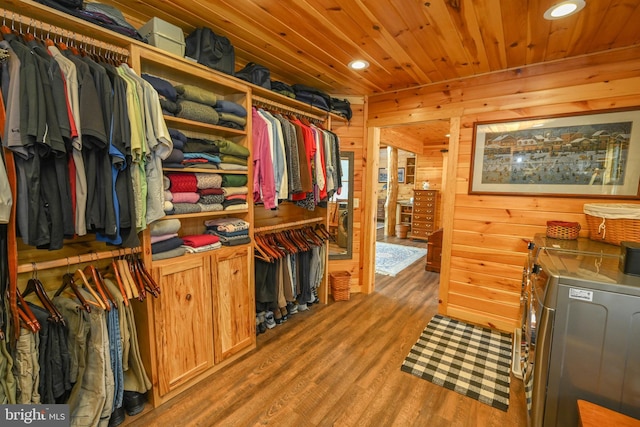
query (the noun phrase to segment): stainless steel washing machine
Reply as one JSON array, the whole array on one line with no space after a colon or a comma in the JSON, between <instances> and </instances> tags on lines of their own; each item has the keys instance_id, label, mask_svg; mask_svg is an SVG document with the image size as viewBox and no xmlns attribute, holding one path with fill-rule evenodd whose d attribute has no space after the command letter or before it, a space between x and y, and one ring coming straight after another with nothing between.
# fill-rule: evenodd
<instances>
[{"instance_id":1,"label":"stainless steel washing machine","mask_svg":"<svg viewBox=\"0 0 640 427\"><path fill-rule=\"evenodd\" d=\"M568 241L536 236L523 271L523 301L524 307L522 341L522 367L528 406L528 426L533 427L573 427L578 425L577 400L583 399L636 418L640 418L640 278L622 274L618 269L620 247L583 239Z\"/></svg>"}]
</instances>

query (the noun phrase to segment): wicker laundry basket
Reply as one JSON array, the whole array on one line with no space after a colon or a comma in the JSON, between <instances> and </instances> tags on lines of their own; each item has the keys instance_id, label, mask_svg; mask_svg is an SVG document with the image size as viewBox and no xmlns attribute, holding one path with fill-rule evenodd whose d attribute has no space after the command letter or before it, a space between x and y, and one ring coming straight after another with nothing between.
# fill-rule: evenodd
<instances>
[{"instance_id":1,"label":"wicker laundry basket","mask_svg":"<svg viewBox=\"0 0 640 427\"><path fill-rule=\"evenodd\" d=\"M581 228L580 224L576 222L554 221L547 221L547 229L546 233L547 237L558 239L567 240L574 240L578 238L579 232Z\"/></svg>"},{"instance_id":2,"label":"wicker laundry basket","mask_svg":"<svg viewBox=\"0 0 640 427\"><path fill-rule=\"evenodd\" d=\"M350 284L351 274L347 271L338 271L330 273L330 280L331 290L334 301L340 301L349 300L350 296Z\"/></svg>"},{"instance_id":3,"label":"wicker laundry basket","mask_svg":"<svg viewBox=\"0 0 640 427\"><path fill-rule=\"evenodd\" d=\"M617 245L624 241L640 242L640 204L619 204L592 203L584 205L583 209L585 214L589 231L589 239Z\"/></svg>"}]
</instances>

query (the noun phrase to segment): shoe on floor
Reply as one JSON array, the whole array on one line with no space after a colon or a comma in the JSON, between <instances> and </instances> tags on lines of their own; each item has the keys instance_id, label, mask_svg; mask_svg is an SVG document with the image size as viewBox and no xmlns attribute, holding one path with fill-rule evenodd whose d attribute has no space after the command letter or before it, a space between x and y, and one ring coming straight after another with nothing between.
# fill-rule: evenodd
<instances>
[{"instance_id":1,"label":"shoe on floor","mask_svg":"<svg viewBox=\"0 0 640 427\"><path fill-rule=\"evenodd\" d=\"M271 329L275 327L276 325L275 316L274 318L274 313L270 311L267 311L265 314L265 324L268 329Z\"/></svg>"},{"instance_id":2,"label":"shoe on floor","mask_svg":"<svg viewBox=\"0 0 640 427\"><path fill-rule=\"evenodd\" d=\"M124 422L126 417L125 409L124 406L122 406L119 408L114 409L109 419L108 427L114 427L118 426Z\"/></svg>"},{"instance_id":3,"label":"shoe on floor","mask_svg":"<svg viewBox=\"0 0 640 427\"><path fill-rule=\"evenodd\" d=\"M305 304L298 304L298 311L305 311L309 310L308 306L305 302Z\"/></svg>"},{"instance_id":4,"label":"shoe on floor","mask_svg":"<svg viewBox=\"0 0 640 427\"><path fill-rule=\"evenodd\" d=\"M138 392L124 390L123 399L123 406L128 416L132 416L136 415L143 411L146 401L146 395Z\"/></svg>"},{"instance_id":5,"label":"shoe on floor","mask_svg":"<svg viewBox=\"0 0 640 427\"><path fill-rule=\"evenodd\" d=\"M288 302L287 305L287 311L289 315L297 314L298 312L298 307L297 303L292 302Z\"/></svg>"}]
</instances>

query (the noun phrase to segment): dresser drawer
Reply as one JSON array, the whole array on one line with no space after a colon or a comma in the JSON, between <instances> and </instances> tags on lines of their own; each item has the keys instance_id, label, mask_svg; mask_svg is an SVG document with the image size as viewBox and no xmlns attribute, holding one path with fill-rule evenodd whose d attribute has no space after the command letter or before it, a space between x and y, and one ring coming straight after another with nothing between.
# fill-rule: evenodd
<instances>
[{"instance_id":1,"label":"dresser drawer","mask_svg":"<svg viewBox=\"0 0 640 427\"><path fill-rule=\"evenodd\" d=\"M414 221L412 224L412 230L419 230L424 231L430 233L434 230L434 224L432 223L420 222Z\"/></svg>"},{"instance_id":2,"label":"dresser drawer","mask_svg":"<svg viewBox=\"0 0 640 427\"><path fill-rule=\"evenodd\" d=\"M428 240L429 237L431 233L431 231L430 231L419 229L412 228L411 233L411 238L418 239Z\"/></svg>"},{"instance_id":3,"label":"dresser drawer","mask_svg":"<svg viewBox=\"0 0 640 427\"><path fill-rule=\"evenodd\" d=\"M435 219L435 216L431 213L414 213L412 220L416 222L433 223Z\"/></svg>"},{"instance_id":4,"label":"dresser drawer","mask_svg":"<svg viewBox=\"0 0 640 427\"><path fill-rule=\"evenodd\" d=\"M420 206L415 204L415 201L414 203L413 212L414 216L416 214L420 215L433 214L435 213L435 205L431 204L432 205L425 205L427 204Z\"/></svg>"}]
</instances>

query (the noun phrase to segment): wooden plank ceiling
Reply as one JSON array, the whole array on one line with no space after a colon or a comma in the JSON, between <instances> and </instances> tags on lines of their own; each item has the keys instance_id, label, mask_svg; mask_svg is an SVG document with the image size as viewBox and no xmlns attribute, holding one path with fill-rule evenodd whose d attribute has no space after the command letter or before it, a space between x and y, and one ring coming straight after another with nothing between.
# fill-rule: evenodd
<instances>
[{"instance_id":1,"label":"wooden plank ceiling","mask_svg":"<svg viewBox=\"0 0 640 427\"><path fill-rule=\"evenodd\" d=\"M561 0L225 0L102 0L121 10L134 26L139 27L155 16L181 27L187 34L199 26L207 26L229 38L235 47L237 66L253 61L269 67L273 78L289 83L304 83L337 95L369 95L466 77L639 44L640 0L586 0L586 7L578 14L554 22L543 19L544 10ZM364 71L352 71L347 65L353 59L365 59L372 65ZM432 132L412 130L414 136L422 132L436 136L434 143L441 143L442 128Z\"/></svg>"}]
</instances>

